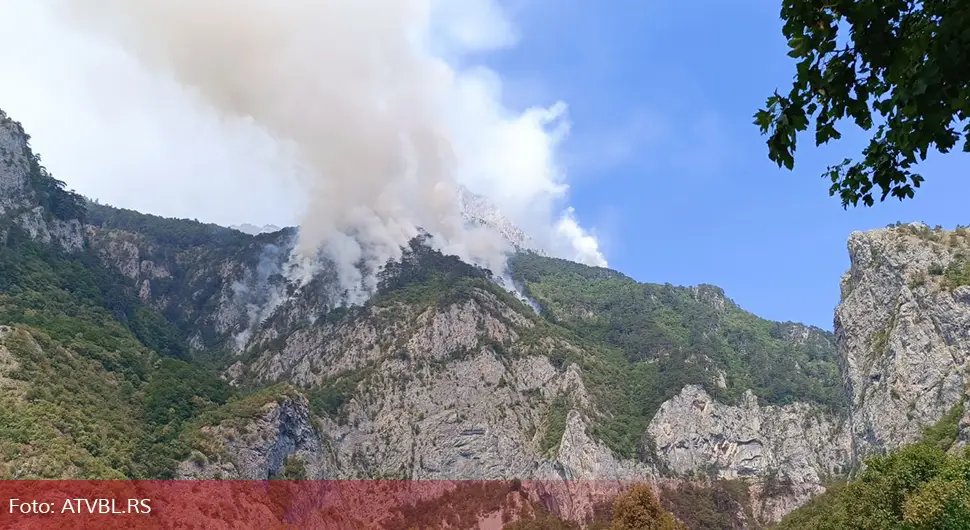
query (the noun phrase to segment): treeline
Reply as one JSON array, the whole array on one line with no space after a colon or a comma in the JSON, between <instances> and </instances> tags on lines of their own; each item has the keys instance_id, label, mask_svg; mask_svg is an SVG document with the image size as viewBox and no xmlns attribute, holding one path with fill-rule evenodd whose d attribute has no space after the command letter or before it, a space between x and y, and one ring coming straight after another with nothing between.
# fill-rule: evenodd
<instances>
[{"instance_id":1,"label":"treeline","mask_svg":"<svg viewBox=\"0 0 970 530\"><path fill-rule=\"evenodd\" d=\"M428 246L428 236L422 235L411 240L400 261L389 260L378 274L379 284L379 294L387 295L410 288L426 287L442 289L452 286L463 280L474 278L487 279L491 277L491 272L464 262L456 256L444 254Z\"/></svg>"},{"instance_id":2,"label":"treeline","mask_svg":"<svg viewBox=\"0 0 970 530\"><path fill-rule=\"evenodd\" d=\"M221 247L240 247L254 237L229 228L213 224L203 223L196 220L167 218L101 204L94 201L86 201L88 223L99 228L123 230L140 234L161 247L171 247L180 250L198 246Z\"/></svg>"}]
</instances>

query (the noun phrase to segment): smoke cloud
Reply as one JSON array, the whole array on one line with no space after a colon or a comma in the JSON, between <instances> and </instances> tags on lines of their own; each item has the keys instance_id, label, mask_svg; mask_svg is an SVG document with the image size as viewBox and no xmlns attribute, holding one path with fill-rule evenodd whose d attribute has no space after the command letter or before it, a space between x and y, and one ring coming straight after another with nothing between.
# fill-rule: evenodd
<instances>
[{"instance_id":1,"label":"smoke cloud","mask_svg":"<svg viewBox=\"0 0 970 530\"><path fill-rule=\"evenodd\" d=\"M515 115L501 106L501 81L488 69L456 70L434 52L444 50L453 56L511 46L515 41L514 31L492 0L37 0L53 13L43 24L59 24L94 42L119 49L145 72L142 83L173 84L182 101L211 114L207 122L246 133L271 147L264 156L296 183L302 211L299 251L308 262L320 249L338 265L342 282L365 295L373 288L374 276L361 273L400 256L401 248L422 229L431 233L438 248L497 271L504 270L505 242L488 231L464 227L456 200L459 184L485 194L556 255L605 266L595 239L576 222L571 209L557 215L555 205L568 191L562 171L555 165L555 151L568 129L564 103ZM89 82L94 71L78 75ZM72 179L68 167L60 178Z\"/></svg>"}]
</instances>

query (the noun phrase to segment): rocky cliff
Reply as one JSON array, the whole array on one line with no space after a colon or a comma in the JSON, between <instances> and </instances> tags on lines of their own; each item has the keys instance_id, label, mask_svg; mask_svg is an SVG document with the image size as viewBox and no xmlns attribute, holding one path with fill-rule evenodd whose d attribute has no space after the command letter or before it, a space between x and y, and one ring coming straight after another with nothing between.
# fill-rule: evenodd
<instances>
[{"instance_id":1,"label":"rocky cliff","mask_svg":"<svg viewBox=\"0 0 970 530\"><path fill-rule=\"evenodd\" d=\"M350 318L297 331L275 344L263 343L258 335L246 361L238 361L228 370L238 384L250 378L264 385L284 381L309 389L311 400L317 401L343 477L395 476L420 479L480 479L558 477L618 478L634 476L636 465L619 463L608 450L586 437L583 415L596 415L576 364L555 368L546 355L548 348L578 349L566 341L547 336L526 344L521 335L535 328L536 315L510 307L510 299L503 299L485 287L472 287L452 304L412 305L393 301L372 306ZM554 431L558 419L565 421L565 430ZM553 419L556 412L570 417Z\"/></svg>"},{"instance_id":2,"label":"rocky cliff","mask_svg":"<svg viewBox=\"0 0 970 530\"><path fill-rule=\"evenodd\" d=\"M741 403L735 406L719 403L698 386L688 386L676 397L664 403L649 425L649 433L666 468L676 476L721 479L756 479L763 486L770 481L768 488L783 488L785 494L765 499L758 509L762 519L774 521L825 489L821 484L847 473L851 442L844 420L802 403L780 406L762 405L751 391L746 392Z\"/></svg>"},{"instance_id":3,"label":"rocky cliff","mask_svg":"<svg viewBox=\"0 0 970 530\"><path fill-rule=\"evenodd\" d=\"M64 184L51 178L40 164L40 159L31 152L29 145L29 138L18 123L12 120L0 109L0 242L5 241L8 234L8 226L12 225L23 229L33 239L47 243L53 243L71 251L79 250L83 245L80 198L70 193L61 193Z\"/></svg>"},{"instance_id":4,"label":"rocky cliff","mask_svg":"<svg viewBox=\"0 0 970 530\"><path fill-rule=\"evenodd\" d=\"M851 400L851 425L855 464L867 455L895 448L918 439L924 428L940 420L947 411L966 398L968 359L970 355L970 233L964 228L950 232L917 223L850 235L848 246L852 266L842 279L842 302L836 311L835 327L844 366L845 385Z\"/></svg>"},{"instance_id":5,"label":"rocky cliff","mask_svg":"<svg viewBox=\"0 0 970 530\"><path fill-rule=\"evenodd\" d=\"M331 442L323 433L320 424L312 417L305 397L290 387L272 388L226 408L233 413L228 419L203 417L193 433L196 449L179 465L176 477L186 479L237 479L260 480L275 478L308 479L328 479L337 478Z\"/></svg>"}]
</instances>

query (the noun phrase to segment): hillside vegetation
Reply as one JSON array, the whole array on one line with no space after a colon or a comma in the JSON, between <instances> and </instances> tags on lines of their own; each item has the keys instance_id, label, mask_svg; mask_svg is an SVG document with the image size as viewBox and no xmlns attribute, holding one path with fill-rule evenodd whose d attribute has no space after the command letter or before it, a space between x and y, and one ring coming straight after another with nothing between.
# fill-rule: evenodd
<instances>
[{"instance_id":1,"label":"hillside vegetation","mask_svg":"<svg viewBox=\"0 0 970 530\"><path fill-rule=\"evenodd\" d=\"M151 293L160 313L175 326L183 339L196 338L201 349L207 350L207 358L219 357L228 337L214 329L209 318L217 308L217 295L227 287L221 269L228 263L238 263L256 269L262 260L276 257L272 250L280 239L289 240L295 235L292 229L275 234L248 235L233 229L186 219L174 219L155 216L87 201L87 223L97 229L91 240L92 250L99 252L112 245L127 245L137 250L139 260L148 260L166 271L166 276L151 278Z\"/></svg>"},{"instance_id":2,"label":"hillside vegetation","mask_svg":"<svg viewBox=\"0 0 970 530\"><path fill-rule=\"evenodd\" d=\"M708 393L725 403L734 404L750 388L764 403L782 405L798 401L818 404L835 413L843 415L847 406L832 336L827 332L797 324L766 321L740 309L715 286L684 287L639 283L617 272L530 254L518 254L510 264L515 278L525 286L526 293L538 303L549 322L570 332L578 340L602 354L595 359L575 359L565 352L560 362L579 362L590 385L601 389L601 403L616 415L611 424L600 427L597 433L622 455L630 455L636 445L635 435L642 432L661 404L689 384L703 385Z\"/></svg>"},{"instance_id":3,"label":"hillside vegetation","mask_svg":"<svg viewBox=\"0 0 970 530\"><path fill-rule=\"evenodd\" d=\"M179 440L182 424L202 411L227 401L231 391L223 381L192 363L190 350L176 326L139 300L130 281L104 265L90 248L68 253L57 246L38 243L8 218L0 228L6 236L0 245L0 385L0 478L164 478L172 476L175 464L188 449ZM57 219L83 219L87 213L77 195L64 190L63 183L52 180L34 156L29 185Z\"/></svg>"}]
</instances>

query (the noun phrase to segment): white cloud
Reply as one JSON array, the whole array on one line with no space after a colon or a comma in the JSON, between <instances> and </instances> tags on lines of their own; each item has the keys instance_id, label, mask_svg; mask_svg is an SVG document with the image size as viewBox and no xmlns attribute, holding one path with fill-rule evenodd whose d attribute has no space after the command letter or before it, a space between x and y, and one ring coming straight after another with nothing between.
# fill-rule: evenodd
<instances>
[{"instance_id":1,"label":"white cloud","mask_svg":"<svg viewBox=\"0 0 970 530\"><path fill-rule=\"evenodd\" d=\"M499 7L493 0L432 0L432 33L444 40L446 45L456 48L461 52L484 52L513 46L517 40L516 32Z\"/></svg>"},{"instance_id":2,"label":"white cloud","mask_svg":"<svg viewBox=\"0 0 970 530\"><path fill-rule=\"evenodd\" d=\"M374 244L391 244L412 233L412 225L446 222L447 208L435 215L441 186L452 179L488 196L554 254L595 264L605 264L594 237L576 222L571 210L562 211L569 188L557 152L569 128L565 103L513 112L503 106L500 75L482 67L457 67L478 53L515 45L516 31L493 0L368 0L359 3L245 0L228 5L224 0L195 2L139 0L138 4L116 4L143 18L135 44L122 49L117 39L57 14L66 7L110 7L109 0L0 0L0 107L25 124L48 168L77 191L109 203L154 213L223 223L290 224L315 220L337 206L358 219L356 227L376 232ZM429 167L427 156L388 153L400 133L440 128L455 155L453 166L442 158ZM420 175L368 179L367 175L320 175L358 165L377 173L396 165L393 155L419 168ZM164 43L182 64L158 63L157 45ZM205 16L224 17L218 30L203 32ZM381 68L361 71L357 66L377 53ZM407 41L393 40L394 31L407 29ZM440 153L442 146L414 147ZM171 44L173 38L201 39ZM334 203L335 192L348 194Z\"/></svg>"}]
</instances>

